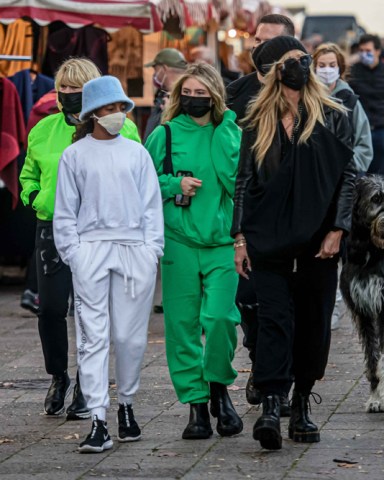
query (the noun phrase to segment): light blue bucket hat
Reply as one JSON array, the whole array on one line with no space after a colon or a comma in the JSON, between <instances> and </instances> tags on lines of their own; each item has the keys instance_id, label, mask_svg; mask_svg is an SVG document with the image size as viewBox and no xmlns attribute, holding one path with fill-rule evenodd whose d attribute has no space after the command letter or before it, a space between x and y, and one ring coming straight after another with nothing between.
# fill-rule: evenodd
<instances>
[{"instance_id":1,"label":"light blue bucket hat","mask_svg":"<svg viewBox=\"0 0 384 480\"><path fill-rule=\"evenodd\" d=\"M79 117L80 121L86 120L87 116L99 108L116 102L124 102L126 105L125 112L129 112L134 108L135 104L125 93L120 82L116 77L106 75L101 77L93 79L85 83L83 87L82 98L82 109Z\"/></svg>"}]
</instances>

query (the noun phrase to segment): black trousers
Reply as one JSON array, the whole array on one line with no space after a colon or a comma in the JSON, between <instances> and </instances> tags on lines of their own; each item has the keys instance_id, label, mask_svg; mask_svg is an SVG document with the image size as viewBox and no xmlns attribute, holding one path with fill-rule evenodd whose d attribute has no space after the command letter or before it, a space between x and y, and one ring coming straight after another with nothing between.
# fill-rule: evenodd
<instances>
[{"instance_id":1,"label":"black trousers","mask_svg":"<svg viewBox=\"0 0 384 480\"><path fill-rule=\"evenodd\" d=\"M257 339L257 301L254 282L253 272L248 272L249 280L239 275L239 281L236 296L236 304L239 310L241 317L241 327L244 333L243 340L243 346L249 350L249 357L254 364L255 358L255 354Z\"/></svg>"},{"instance_id":2,"label":"black trousers","mask_svg":"<svg viewBox=\"0 0 384 480\"><path fill-rule=\"evenodd\" d=\"M34 293L38 293L37 276L36 254L36 250L35 249L28 263L26 277L26 283L25 287L30 290Z\"/></svg>"},{"instance_id":3,"label":"black trousers","mask_svg":"<svg viewBox=\"0 0 384 480\"><path fill-rule=\"evenodd\" d=\"M295 388L300 392L309 393L315 382L323 377L328 359L331 336L331 319L334 306L337 284L337 268L338 256L325 260L317 259L313 255L296 258L296 272L293 271L294 261L282 262L280 266L274 265L270 270L264 266L258 270L257 261L252 262L255 290L258 303L257 342L255 351L254 374L255 386L265 394L275 393L280 394L284 393L291 381L292 373L295 380Z\"/></svg>"},{"instance_id":4,"label":"black trousers","mask_svg":"<svg viewBox=\"0 0 384 480\"><path fill-rule=\"evenodd\" d=\"M36 257L39 300L39 318L38 325L45 363L47 373L53 375L63 373L68 367L68 338L66 317L68 310L68 302L71 286L71 271L62 261L59 256L54 243L52 222L38 220L36 234Z\"/></svg>"}]
</instances>

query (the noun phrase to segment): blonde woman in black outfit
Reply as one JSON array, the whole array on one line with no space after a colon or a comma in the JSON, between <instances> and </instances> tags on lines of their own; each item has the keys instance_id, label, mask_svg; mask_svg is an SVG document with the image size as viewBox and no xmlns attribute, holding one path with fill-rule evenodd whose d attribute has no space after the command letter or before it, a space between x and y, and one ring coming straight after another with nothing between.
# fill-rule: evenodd
<instances>
[{"instance_id":1,"label":"blonde woman in black outfit","mask_svg":"<svg viewBox=\"0 0 384 480\"><path fill-rule=\"evenodd\" d=\"M260 49L256 67L264 76L264 85L255 101L250 105L245 119L235 197L235 207L232 233L235 238L235 261L237 273L247 278L248 270L252 268L255 292L259 304L257 342L253 373L255 386L262 394L263 412L253 428L253 437L265 448L274 450L282 447L279 396L285 392L293 373L295 381L288 437L298 442L318 442L320 438L319 429L308 417L308 402L314 383L324 375L330 344L330 326L337 282L337 263L341 237L349 230L351 205L355 174L350 145L350 129L345 109L330 99L324 87L310 70L311 58L301 43L292 37L283 36L267 41Z\"/></svg>"}]
</instances>

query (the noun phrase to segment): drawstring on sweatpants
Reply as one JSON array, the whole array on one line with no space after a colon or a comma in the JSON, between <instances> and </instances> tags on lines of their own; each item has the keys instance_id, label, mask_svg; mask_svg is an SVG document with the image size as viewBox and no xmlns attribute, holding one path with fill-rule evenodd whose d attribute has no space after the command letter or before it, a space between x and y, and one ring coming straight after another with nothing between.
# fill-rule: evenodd
<instances>
[{"instance_id":1,"label":"drawstring on sweatpants","mask_svg":"<svg viewBox=\"0 0 384 480\"><path fill-rule=\"evenodd\" d=\"M133 274L132 269L132 262L130 249L128 245L118 244L118 249L119 257L121 261L123 268L124 276L123 274L124 282L124 289L125 293L128 293L128 278L132 279L131 280L131 296L133 300L135 297L135 287Z\"/></svg>"}]
</instances>

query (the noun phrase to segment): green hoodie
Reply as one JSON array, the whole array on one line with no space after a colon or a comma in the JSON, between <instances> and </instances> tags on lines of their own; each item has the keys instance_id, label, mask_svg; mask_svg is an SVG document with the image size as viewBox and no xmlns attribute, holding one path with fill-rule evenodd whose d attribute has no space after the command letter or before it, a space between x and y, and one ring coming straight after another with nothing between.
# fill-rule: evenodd
<instances>
[{"instance_id":1,"label":"green hoodie","mask_svg":"<svg viewBox=\"0 0 384 480\"><path fill-rule=\"evenodd\" d=\"M196 190L196 195L192 198L190 207L184 207L174 206L174 196L182 192L180 183L182 178L170 175L163 174L163 161L166 152L165 143L165 128L161 126L157 127L149 137L145 145L153 159L159 178L164 204L165 236L184 244L194 247L210 247L230 244L234 240L230 237L233 209L233 198L238 164L241 135L241 131L235 122L236 114L228 109L224 114L223 121L215 128L212 122L200 127L189 115L183 114L176 117L169 122L172 138L172 162L175 175L180 170L191 171L194 177L202 180L202 186Z\"/></svg>"},{"instance_id":2,"label":"green hoodie","mask_svg":"<svg viewBox=\"0 0 384 480\"><path fill-rule=\"evenodd\" d=\"M65 121L64 115L61 112L56 114L50 115L40 121L30 132L28 138L28 147L27 154L23 168L20 175L20 180L22 187L21 198L25 206L29 205L29 197L32 192L37 191L39 192L32 204L33 209L36 210L38 219L43 220L52 221L53 216L59 160L63 152L72 142L72 136L75 130L75 126L69 126ZM138 134L136 125L127 118L120 134L129 139L134 140L140 143L140 138Z\"/></svg>"}]
</instances>

